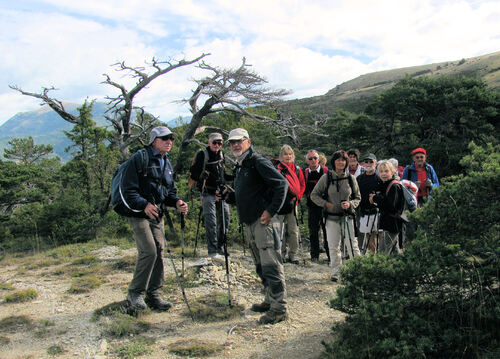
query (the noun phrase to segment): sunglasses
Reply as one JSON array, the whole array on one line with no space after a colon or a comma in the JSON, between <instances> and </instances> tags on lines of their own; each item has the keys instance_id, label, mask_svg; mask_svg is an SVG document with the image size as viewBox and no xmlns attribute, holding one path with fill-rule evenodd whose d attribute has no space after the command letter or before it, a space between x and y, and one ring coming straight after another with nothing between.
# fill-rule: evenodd
<instances>
[{"instance_id":1,"label":"sunglasses","mask_svg":"<svg viewBox=\"0 0 500 359\"><path fill-rule=\"evenodd\" d=\"M218 145L222 146L223 145L223 141L221 140L215 140L217 141L213 141L212 144L214 145Z\"/></svg>"},{"instance_id":2,"label":"sunglasses","mask_svg":"<svg viewBox=\"0 0 500 359\"><path fill-rule=\"evenodd\" d=\"M371 160L366 160L363 162L368 163L375 163Z\"/></svg>"},{"instance_id":3,"label":"sunglasses","mask_svg":"<svg viewBox=\"0 0 500 359\"><path fill-rule=\"evenodd\" d=\"M244 138L243 139L235 140L229 140L229 144L232 145L236 144L240 144L248 139Z\"/></svg>"},{"instance_id":4,"label":"sunglasses","mask_svg":"<svg viewBox=\"0 0 500 359\"><path fill-rule=\"evenodd\" d=\"M170 140L173 141L175 137L173 136L175 135L170 134L168 135L164 135L166 136L157 137L164 141Z\"/></svg>"},{"instance_id":5,"label":"sunglasses","mask_svg":"<svg viewBox=\"0 0 500 359\"><path fill-rule=\"evenodd\" d=\"M423 155L418 155L420 156L415 156L415 159L422 159L426 157Z\"/></svg>"},{"instance_id":6,"label":"sunglasses","mask_svg":"<svg viewBox=\"0 0 500 359\"><path fill-rule=\"evenodd\" d=\"M319 158L315 156L312 157L309 157L308 160L316 160Z\"/></svg>"}]
</instances>

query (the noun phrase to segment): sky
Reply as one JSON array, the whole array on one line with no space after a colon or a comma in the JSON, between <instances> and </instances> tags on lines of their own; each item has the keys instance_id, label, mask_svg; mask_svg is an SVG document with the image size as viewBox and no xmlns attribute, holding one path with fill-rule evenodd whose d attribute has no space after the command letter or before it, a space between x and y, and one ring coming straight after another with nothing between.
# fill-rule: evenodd
<instances>
[{"instance_id":1,"label":"sky","mask_svg":"<svg viewBox=\"0 0 500 359\"><path fill-rule=\"evenodd\" d=\"M39 109L40 101L11 90L8 85L16 85L28 92L40 92L43 87L56 87L50 94L57 99L81 103L87 98L99 101L116 94L116 89L102 82L106 73L115 81L131 88L135 82L116 70L110 65L123 61L131 67L145 66L153 57L162 61L191 60L204 53L211 54L203 59L211 65L223 68L237 68L244 56L255 72L266 78L271 88L292 90L289 99L321 95L337 85L366 73L403 67L458 60L500 51L500 0L452 0L291 0L287 1L265 0L87 0L0 0L0 125L19 112ZM193 79L207 75L194 66L177 69L153 81L136 99L135 103L166 122L179 117L190 115L188 106L178 101L189 97L195 86Z\"/></svg>"}]
</instances>

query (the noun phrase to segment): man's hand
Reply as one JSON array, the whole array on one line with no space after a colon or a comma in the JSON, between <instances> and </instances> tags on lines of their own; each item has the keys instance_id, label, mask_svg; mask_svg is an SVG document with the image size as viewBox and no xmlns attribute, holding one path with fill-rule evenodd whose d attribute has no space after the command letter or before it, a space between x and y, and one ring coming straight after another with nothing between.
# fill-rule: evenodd
<instances>
[{"instance_id":1,"label":"man's hand","mask_svg":"<svg viewBox=\"0 0 500 359\"><path fill-rule=\"evenodd\" d=\"M176 207L178 211L185 215L187 214L188 210L188 204L181 200L178 200L176 204Z\"/></svg>"},{"instance_id":2,"label":"man's hand","mask_svg":"<svg viewBox=\"0 0 500 359\"><path fill-rule=\"evenodd\" d=\"M341 203L341 207L343 210L347 210L350 206L350 202L346 201L342 201Z\"/></svg>"},{"instance_id":3,"label":"man's hand","mask_svg":"<svg viewBox=\"0 0 500 359\"><path fill-rule=\"evenodd\" d=\"M266 210L265 209L260 218L260 223L263 225L267 225L271 222L272 218L271 214Z\"/></svg>"},{"instance_id":4,"label":"man's hand","mask_svg":"<svg viewBox=\"0 0 500 359\"><path fill-rule=\"evenodd\" d=\"M328 212L333 213L334 206L333 203L327 202L325 202L325 208L326 208Z\"/></svg>"},{"instance_id":5,"label":"man's hand","mask_svg":"<svg viewBox=\"0 0 500 359\"><path fill-rule=\"evenodd\" d=\"M421 182L417 180L415 183L420 190Z\"/></svg>"},{"instance_id":6,"label":"man's hand","mask_svg":"<svg viewBox=\"0 0 500 359\"><path fill-rule=\"evenodd\" d=\"M425 181L426 188L427 187L432 187L432 182L428 177Z\"/></svg>"},{"instance_id":7,"label":"man's hand","mask_svg":"<svg viewBox=\"0 0 500 359\"><path fill-rule=\"evenodd\" d=\"M159 210L157 206L152 204L148 202L146 208L144 209L144 213L151 219L157 219L159 215Z\"/></svg>"}]
</instances>

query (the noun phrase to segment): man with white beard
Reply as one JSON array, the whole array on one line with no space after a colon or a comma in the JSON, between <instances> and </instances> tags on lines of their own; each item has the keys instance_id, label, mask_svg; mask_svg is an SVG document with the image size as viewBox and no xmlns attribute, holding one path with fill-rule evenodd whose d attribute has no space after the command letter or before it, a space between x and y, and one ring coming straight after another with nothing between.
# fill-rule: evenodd
<instances>
[{"instance_id":1,"label":"man with white beard","mask_svg":"<svg viewBox=\"0 0 500 359\"><path fill-rule=\"evenodd\" d=\"M265 297L263 302L252 306L250 310L265 313L259 320L259 324L273 324L286 320L286 292L284 272L280 250L280 230L276 214L280 209L284 202L288 186L286 179L280 174L269 160L257 154L251 146L251 140L246 129L238 128L231 131L228 138L231 150L237 161L234 182L234 194L240 222L245 224L245 234L256 266L256 270L265 288Z\"/></svg>"}]
</instances>

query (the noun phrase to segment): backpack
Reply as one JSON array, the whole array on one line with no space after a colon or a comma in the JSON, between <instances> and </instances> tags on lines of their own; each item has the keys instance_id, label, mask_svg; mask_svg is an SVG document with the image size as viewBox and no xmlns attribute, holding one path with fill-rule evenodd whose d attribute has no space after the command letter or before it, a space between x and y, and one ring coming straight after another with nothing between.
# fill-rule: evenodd
<instances>
[{"instance_id":1,"label":"backpack","mask_svg":"<svg viewBox=\"0 0 500 359\"><path fill-rule=\"evenodd\" d=\"M283 164L280 160L273 158L270 160L279 173L283 175L287 181L289 185L286 195L284 203L280 210L279 209L278 214L287 214L293 211L295 205L297 201L298 193L294 193L291 189L290 185L293 177L289 170L287 166ZM300 167L295 165L297 179L300 179Z\"/></svg>"},{"instance_id":2,"label":"backpack","mask_svg":"<svg viewBox=\"0 0 500 359\"><path fill-rule=\"evenodd\" d=\"M202 152L204 156L204 162L203 160L202 170L200 173L204 172L208 163L209 157L208 151L207 148L205 148L200 150L197 152ZM191 177L191 171L189 174L188 181L188 185L190 189L194 188L192 187L198 182ZM210 164L215 164L217 163L224 162L224 155L222 151L221 153L221 159L216 161L210 162ZM197 156L198 155L195 155L192 160L191 164L191 168L194 163Z\"/></svg>"},{"instance_id":3,"label":"backpack","mask_svg":"<svg viewBox=\"0 0 500 359\"><path fill-rule=\"evenodd\" d=\"M144 210L138 210L131 208L124 198L122 191L122 185L123 175L126 170L129 166L135 155L135 154L129 158L129 159L122 163L113 176L111 182L111 192L110 197L113 210L118 214L122 216L133 216L134 213L139 213ZM141 155L142 169L141 167L140 172L145 178L147 175L147 170L149 163L149 157L147 149L141 149L137 152Z\"/></svg>"},{"instance_id":4,"label":"backpack","mask_svg":"<svg viewBox=\"0 0 500 359\"><path fill-rule=\"evenodd\" d=\"M417 206L417 202L416 193L418 189L416 185L412 182L408 180L399 181L394 179L388 186L386 191L386 195L394 183L401 184L403 191L403 195L404 199L402 207L398 211L398 217L407 222L408 222L406 211L412 212L416 210Z\"/></svg>"},{"instance_id":5,"label":"backpack","mask_svg":"<svg viewBox=\"0 0 500 359\"><path fill-rule=\"evenodd\" d=\"M308 166L304 171L305 182L307 183L309 174L310 174L311 170ZM326 174L328 172L328 168L326 166L322 165L321 168L321 172L322 174Z\"/></svg>"}]
</instances>

